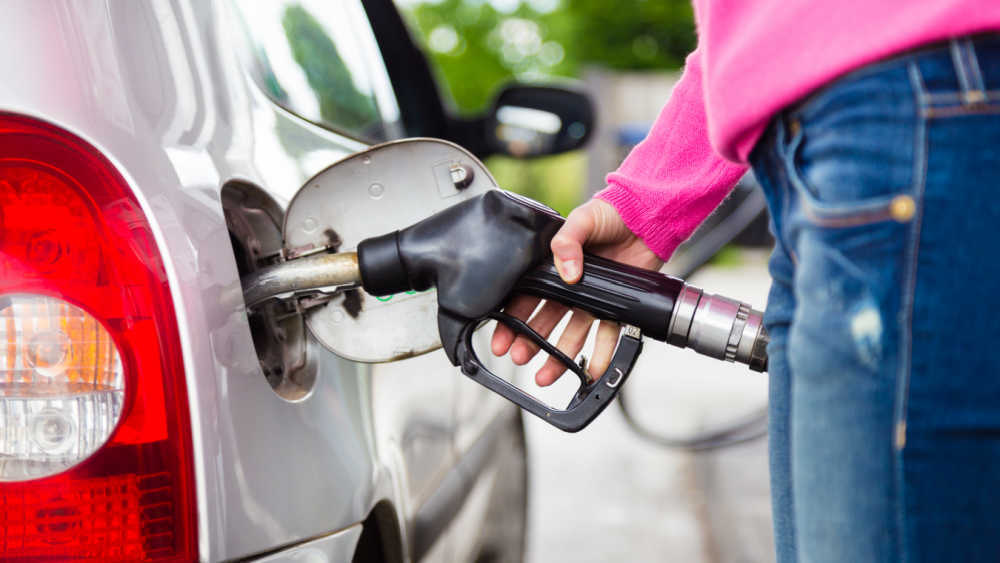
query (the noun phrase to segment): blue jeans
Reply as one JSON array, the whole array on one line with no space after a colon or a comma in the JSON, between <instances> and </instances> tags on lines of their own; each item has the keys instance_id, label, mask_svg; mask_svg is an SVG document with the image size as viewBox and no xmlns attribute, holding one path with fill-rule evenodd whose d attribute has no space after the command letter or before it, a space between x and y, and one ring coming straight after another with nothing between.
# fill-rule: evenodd
<instances>
[{"instance_id":1,"label":"blue jeans","mask_svg":"<svg viewBox=\"0 0 1000 563\"><path fill-rule=\"evenodd\" d=\"M1000 252L1000 35L982 35L930 46L871 65L839 79L776 118L752 154L752 165L767 195L777 244L769 265L773 280L764 322L770 333L770 455L776 544L779 562L1000 561Z\"/></svg>"}]
</instances>

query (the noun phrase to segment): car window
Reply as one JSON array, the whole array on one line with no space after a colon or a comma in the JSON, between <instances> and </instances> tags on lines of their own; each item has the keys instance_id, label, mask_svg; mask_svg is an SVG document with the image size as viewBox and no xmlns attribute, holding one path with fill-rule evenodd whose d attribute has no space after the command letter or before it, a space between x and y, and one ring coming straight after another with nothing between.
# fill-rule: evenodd
<instances>
[{"instance_id":1,"label":"car window","mask_svg":"<svg viewBox=\"0 0 1000 563\"><path fill-rule=\"evenodd\" d=\"M233 0L249 50L243 58L254 81L276 103L305 119L367 142L377 142L400 136L401 128L399 112L389 79L363 8L358 0L284 0L261 2L257 0Z\"/></svg>"}]
</instances>

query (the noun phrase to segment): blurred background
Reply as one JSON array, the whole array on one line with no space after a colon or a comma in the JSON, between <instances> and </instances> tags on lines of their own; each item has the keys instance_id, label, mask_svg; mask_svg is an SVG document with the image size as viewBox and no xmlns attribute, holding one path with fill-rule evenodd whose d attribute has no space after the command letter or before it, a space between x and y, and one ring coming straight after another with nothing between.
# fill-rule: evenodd
<instances>
[{"instance_id":1,"label":"blurred background","mask_svg":"<svg viewBox=\"0 0 1000 563\"><path fill-rule=\"evenodd\" d=\"M469 116L480 114L490 106L501 87L511 82L546 83L574 80L592 96L597 106L599 125L586 150L526 161L494 156L487 163L501 185L545 202L564 214L603 185L603 178L644 135L666 99L686 55L696 45L690 0L672 0L611 2L594 0L400 0L396 1L431 60L444 96L450 100L456 113Z\"/></svg>"},{"instance_id":2,"label":"blurred background","mask_svg":"<svg viewBox=\"0 0 1000 563\"><path fill-rule=\"evenodd\" d=\"M581 434L566 434L526 416L531 484L528 561L650 561L731 562L773 561L765 440L766 376L655 343L649 344L621 397L629 409L612 407ZM596 126L587 145L581 150L529 160L495 155L485 161L501 186L541 201L565 214L604 186L604 178L646 134L677 79L685 56L696 44L690 0L396 0L415 38L430 58L442 93L456 115L474 117L491 107L502 88L510 83L559 84L587 92L597 111ZM730 295L764 308L769 282L765 265L770 243L762 197L751 177L746 179L722 207L665 268L710 292ZM539 397L561 407L576 387L565 378L551 389L534 389ZM539 361L521 371L522 386L530 381Z\"/></svg>"}]
</instances>

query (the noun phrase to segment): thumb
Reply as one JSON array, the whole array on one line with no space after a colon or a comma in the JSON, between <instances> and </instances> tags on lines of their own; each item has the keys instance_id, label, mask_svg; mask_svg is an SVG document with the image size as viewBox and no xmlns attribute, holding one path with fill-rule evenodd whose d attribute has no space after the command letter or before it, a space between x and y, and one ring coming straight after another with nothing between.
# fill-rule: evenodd
<instances>
[{"instance_id":1,"label":"thumb","mask_svg":"<svg viewBox=\"0 0 1000 563\"><path fill-rule=\"evenodd\" d=\"M591 236L595 227L595 212L592 205L588 203L573 210L569 215L563 225L554 236L550 244L554 259L555 267L564 281L571 284L578 282L582 274L583 256L583 246Z\"/></svg>"}]
</instances>

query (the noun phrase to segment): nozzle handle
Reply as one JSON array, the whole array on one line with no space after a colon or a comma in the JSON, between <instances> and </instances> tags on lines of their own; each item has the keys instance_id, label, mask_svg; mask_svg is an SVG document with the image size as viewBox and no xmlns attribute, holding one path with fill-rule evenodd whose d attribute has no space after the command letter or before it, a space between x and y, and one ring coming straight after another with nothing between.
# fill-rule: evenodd
<instances>
[{"instance_id":1,"label":"nozzle handle","mask_svg":"<svg viewBox=\"0 0 1000 563\"><path fill-rule=\"evenodd\" d=\"M550 259L546 260L521 278L513 291L557 301L565 305L586 310L598 318L635 326L649 337L726 361L745 363L754 371L766 371L768 335L762 324L762 313L743 303L723 296L708 294L678 278L585 254L583 274L578 283L570 285L563 282Z\"/></svg>"},{"instance_id":2,"label":"nozzle handle","mask_svg":"<svg viewBox=\"0 0 1000 563\"><path fill-rule=\"evenodd\" d=\"M620 263L593 255L585 254L581 279L576 284L567 284L560 277L551 260L547 259L520 279L515 287L515 292L530 294L588 311L598 318L636 326L646 335L661 341L667 340L670 320L678 298L685 284L682 280L656 272Z\"/></svg>"}]
</instances>

